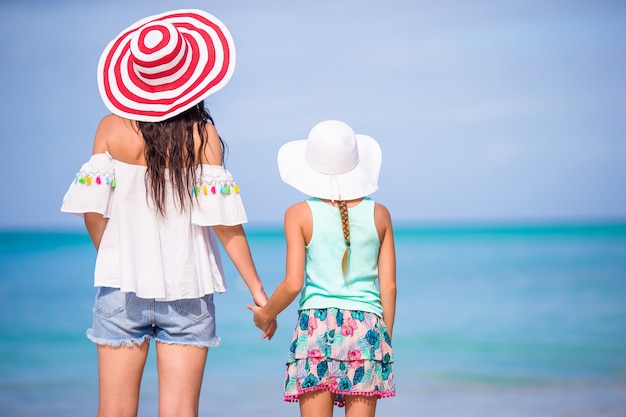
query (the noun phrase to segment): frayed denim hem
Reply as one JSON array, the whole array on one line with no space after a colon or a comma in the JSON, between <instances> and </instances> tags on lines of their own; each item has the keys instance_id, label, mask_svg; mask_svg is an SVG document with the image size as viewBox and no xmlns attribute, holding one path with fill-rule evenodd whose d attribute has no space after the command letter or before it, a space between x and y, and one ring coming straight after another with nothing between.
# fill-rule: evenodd
<instances>
[{"instance_id":1,"label":"frayed denim hem","mask_svg":"<svg viewBox=\"0 0 626 417\"><path fill-rule=\"evenodd\" d=\"M216 336L206 342L190 342L182 341L162 340L158 338L154 339L159 343L167 344L171 345L188 346L203 348L212 348L220 346L221 340L219 337Z\"/></svg>"},{"instance_id":2,"label":"frayed denim hem","mask_svg":"<svg viewBox=\"0 0 626 417\"><path fill-rule=\"evenodd\" d=\"M98 338L91 335L90 328L86 333L87 338L93 342L100 346L123 347L131 347L135 345L140 346L147 340L151 339L151 336L147 335L139 338L111 340L102 338Z\"/></svg>"}]
</instances>

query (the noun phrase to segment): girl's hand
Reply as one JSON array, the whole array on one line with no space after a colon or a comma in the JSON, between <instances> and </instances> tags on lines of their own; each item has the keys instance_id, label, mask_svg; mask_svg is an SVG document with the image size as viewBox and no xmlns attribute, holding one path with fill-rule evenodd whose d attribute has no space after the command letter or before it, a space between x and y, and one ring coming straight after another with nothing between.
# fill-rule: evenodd
<instances>
[{"instance_id":1,"label":"girl's hand","mask_svg":"<svg viewBox=\"0 0 626 417\"><path fill-rule=\"evenodd\" d=\"M248 304L247 308L253 312L253 320L256 327L263 331L261 338L271 340L277 328L277 323L276 318L267 318L263 316L261 307L254 305Z\"/></svg>"}]
</instances>

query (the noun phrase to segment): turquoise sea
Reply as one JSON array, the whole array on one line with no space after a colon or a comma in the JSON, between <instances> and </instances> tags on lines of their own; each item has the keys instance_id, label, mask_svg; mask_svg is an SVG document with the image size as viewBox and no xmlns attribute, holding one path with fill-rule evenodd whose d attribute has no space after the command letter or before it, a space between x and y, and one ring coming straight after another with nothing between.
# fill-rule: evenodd
<instances>
[{"instance_id":1,"label":"turquoise sea","mask_svg":"<svg viewBox=\"0 0 626 417\"><path fill-rule=\"evenodd\" d=\"M602 224L475 225L453 226L395 225L398 262L398 306L394 339L397 397L379 401L378 416L460 416L477 417L626 416L626 223ZM25 231L0 231L0 417L71 417L95 415L97 402L97 368L95 347L83 334L90 324L93 297L92 272L95 253L84 231L37 233ZM229 291L216 297L218 329L223 344L209 352L200 411L200 416L298 416L297 405L282 402L283 365L295 316L294 305L279 317L279 330L272 342L261 341L245 305L250 300L230 262L225 259ZM284 247L281 227L251 227L246 228L257 266L269 292L283 279ZM158 392L153 350L145 370L139 416L156 416Z\"/></svg>"}]
</instances>

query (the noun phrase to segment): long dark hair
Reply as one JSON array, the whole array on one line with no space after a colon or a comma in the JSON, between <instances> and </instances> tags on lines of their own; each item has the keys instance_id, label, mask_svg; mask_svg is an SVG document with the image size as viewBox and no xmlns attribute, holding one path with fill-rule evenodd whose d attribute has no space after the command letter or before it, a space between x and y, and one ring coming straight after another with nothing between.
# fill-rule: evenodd
<instances>
[{"instance_id":1,"label":"long dark hair","mask_svg":"<svg viewBox=\"0 0 626 417\"><path fill-rule=\"evenodd\" d=\"M161 215L166 216L167 180L170 182L176 201L181 211L191 200L190 190L195 186L197 178L196 166L202 162L201 158L208 143L206 128L207 123L215 124L213 119L202 102L178 115L161 122L136 122L145 142L145 156L147 164L146 179L147 187L157 210ZM222 155L222 164L226 151L226 145L220 136L220 151ZM194 128L200 138L200 145L197 152L194 137Z\"/></svg>"}]
</instances>

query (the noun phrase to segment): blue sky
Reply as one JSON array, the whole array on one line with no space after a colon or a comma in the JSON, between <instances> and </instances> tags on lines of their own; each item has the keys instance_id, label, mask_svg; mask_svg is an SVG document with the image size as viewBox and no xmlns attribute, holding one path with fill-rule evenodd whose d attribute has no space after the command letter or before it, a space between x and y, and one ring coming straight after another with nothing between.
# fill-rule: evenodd
<instances>
[{"instance_id":1,"label":"blue sky","mask_svg":"<svg viewBox=\"0 0 626 417\"><path fill-rule=\"evenodd\" d=\"M3 24L0 28L0 72L2 79L0 177L3 181L3 196L0 202L0 229L81 227L79 218L58 212L63 194L79 167L89 156L97 122L107 112L98 95L95 72L100 52L117 33L140 18L175 8L202 8L218 16L231 30L237 49L237 67L230 83L206 101L231 152L226 164L238 180L251 224L280 223L285 208L304 196L281 182L276 165L276 151L286 141L305 138L313 124L326 119L339 119L378 140L384 152L380 188L373 196L388 206L397 222L537 221L626 218L626 4L619 1L426 1L422 0L220 1L28 1L0 2Z\"/></svg>"}]
</instances>

